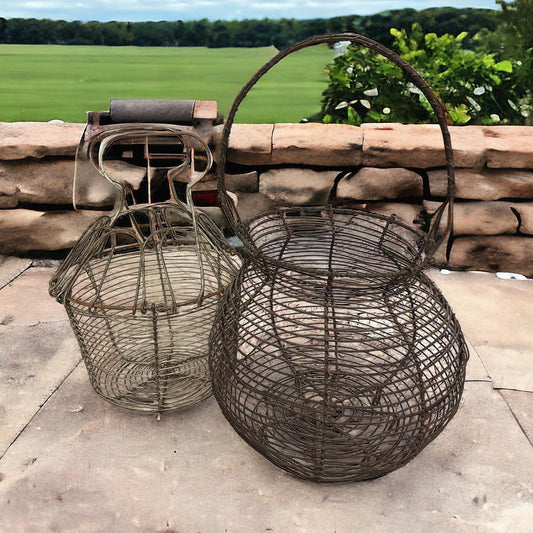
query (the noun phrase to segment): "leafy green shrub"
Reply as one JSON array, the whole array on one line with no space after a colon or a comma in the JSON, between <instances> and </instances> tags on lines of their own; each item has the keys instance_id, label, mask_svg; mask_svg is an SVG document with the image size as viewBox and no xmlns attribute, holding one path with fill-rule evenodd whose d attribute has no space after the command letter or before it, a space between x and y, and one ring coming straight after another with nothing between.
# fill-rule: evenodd
<instances>
[{"instance_id":1,"label":"leafy green shrub","mask_svg":"<svg viewBox=\"0 0 533 533\"><path fill-rule=\"evenodd\" d=\"M516 0L512 2L507 2L503 0L495 0L502 8L497 19L498 25L493 31L485 27L474 36L474 42L477 50L486 53L493 53L498 60L509 59L515 67L513 79L517 93L521 95L518 105L520 112L526 118L525 123L533 126L533 34L531 30L533 23L533 0Z\"/></svg>"},{"instance_id":2,"label":"leafy green shrub","mask_svg":"<svg viewBox=\"0 0 533 533\"><path fill-rule=\"evenodd\" d=\"M454 124L522 124L531 109L530 102L520 89L521 85L516 81L522 64L506 59L499 62L492 54L480 53L464 49L462 43L468 34L464 32L456 36L445 34L440 37L433 33L424 34L420 26L414 23L410 33L404 30L390 29L395 40L393 45L401 56L417 69L436 92L445 105ZM358 125L363 122L381 122L426 123L434 120L429 104L418 88L406 78L401 70L384 57L356 46L350 46L345 53L337 56L332 64L328 66L329 84L323 94L322 105L322 122L338 122Z\"/></svg>"}]
</instances>

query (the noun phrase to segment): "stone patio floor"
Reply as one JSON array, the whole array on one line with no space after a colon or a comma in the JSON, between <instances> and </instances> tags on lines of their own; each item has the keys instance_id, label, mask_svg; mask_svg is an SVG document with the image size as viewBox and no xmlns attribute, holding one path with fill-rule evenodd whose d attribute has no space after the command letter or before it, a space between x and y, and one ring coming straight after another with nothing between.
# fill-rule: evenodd
<instances>
[{"instance_id":1,"label":"stone patio floor","mask_svg":"<svg viewBox=\"0 0 533 533\"><path fill-rule=\"evenodd\" d=\"M116 408L93 393L64 309L47 295L53 265L12 257L0 257L0 532L105 532L253 533L257 532L324 533L365 532L533 532L533 280L502 280L493 274L429 272L454 309L469 343L471 353L464 396L458 413L441 435L407 465L377 480L344 484L318 484L299 480L278 469L240 439L223 417L213 398L197 407L163 415L161 419Z\"/></svg>"}]
</instances>

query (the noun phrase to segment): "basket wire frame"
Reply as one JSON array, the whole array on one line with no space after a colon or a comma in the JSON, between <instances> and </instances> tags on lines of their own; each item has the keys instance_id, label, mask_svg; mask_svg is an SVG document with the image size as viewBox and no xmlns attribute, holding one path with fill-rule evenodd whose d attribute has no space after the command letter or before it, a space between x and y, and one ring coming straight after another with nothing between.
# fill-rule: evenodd
<instances>
[{"instance_id":1,"label":"basket wire frame","mask_svg":"<svg viewBox=\"0 0 533 533\"><path fill-rule=\"evenodd\" d=\"M303 41L276 55L245 85L234 101L223 132L217 168L220 197L226 213L248 256L220 305L211 334L209 359L214 395L224 415L241 437L273 463L297 477L315 481L355 481L379 477L406 464L440 433L458 409L464 385L468 352L461 328L443 295L422 271L431 263L433 251L451 229L455 185L453 155L444 106L418 73L402 59L382 45L355 33L326 35ZM225 169L231 126L240 103L258 80L284 57L309 45L346 41L372 49L402 68L427 97L435 111L442 132L448 171L448 192L425 234L393 218L362 210L327 207L280 207L243 223L225 189ZM449 222L445 232L439 235L439 222L445 211Z\"/></svg>"},{"instance_id":2,"label":"basket wire frame","mask_svg":"<svg viewBox=\"0 0 533 533\"><path fill-rule=\"evenodd\" d=\"M201 138L173 127L157 125L151 129L147 143L155 137L172 135L185 153L184 163L173 172L190 171L192 180L187 189L187 205L178 200L170 178L171 202L127 207L124 187L105 172L103 163L107 152L115 143L148 134L146 130L129 126L95 139L99 143L98 168L120 191L120 203L112 215L102 217L87 229L50 282L50 293L64 305L79 343L92 386L98 394L115 405L143 412L158 413L195 404L211 395L211 386L207 358L209 333L222 292L236 274L240 261L216 226L192 205L192 186L204 177L211 163L209 148ZM191 141L207 150L207 169L196 173L194 166L195 154Z\"/></svg>"}]
</instances>

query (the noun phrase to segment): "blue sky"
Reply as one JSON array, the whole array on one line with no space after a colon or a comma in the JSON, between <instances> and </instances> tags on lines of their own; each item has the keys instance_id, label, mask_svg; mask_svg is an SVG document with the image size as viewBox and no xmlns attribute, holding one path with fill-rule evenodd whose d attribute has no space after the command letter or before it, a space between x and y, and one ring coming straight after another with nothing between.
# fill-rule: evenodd
<instances>
[{"instance_id":1,"label":"blue sky","mask_svg":"<svg viewBox=\"0 0 533 533\"><path fill-rule=\"evenodd\" d=\"M111 20L130 21L165 20L192 20L204 18L226 20L251 18L294 18L298 19L317 18L327 18L340 15L366 15L390 9L410 8L419 9L448 6L457 7L497 8L496 0L265 0L171 0L163 1L141 0L0 0L0 16L5 18L22 17L43 18L86 21L91 20L107 21Z\"/></svg>"}]
</instances>

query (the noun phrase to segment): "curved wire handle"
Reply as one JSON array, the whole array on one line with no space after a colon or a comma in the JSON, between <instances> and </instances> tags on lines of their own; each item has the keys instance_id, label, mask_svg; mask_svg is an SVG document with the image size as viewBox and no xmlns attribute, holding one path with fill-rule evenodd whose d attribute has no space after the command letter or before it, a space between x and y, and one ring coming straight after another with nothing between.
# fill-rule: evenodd
<instances>
[{"instance_id":1,"label":"curved wire handle","mask_svg":"<svg viewBox=\"0 0 533 533\"><path fill-rule=\"evenodd\" d=\"M340 33L317 36L298 42L277 54L261 67L236 96L228 115L223 129L217 166L217 186L222 207L237 236L246 242L246 226L241 220L237 212L235 205L228 194L225 185L225 171L230 133L238 108L246 96L256 83L270 70L285 57L304 48L324 43L331 44L341 41L347 41L362 46L382 55L399 67L415 84L426 97L434 112L442 133L446 158L447 174L447 192L446 197L433 216L422 252L429 257L451 231L453 220L453 203L455 195L455 170L450 135L447 122L448 116L446 109L438 97L419 72L395 52L374 40L356 33ZM447 208L447 223L444 233L436 239L442 217Z\"/></svg>"},{"instance_id":2,"label":"curved wire handle","mask_svg":"<svg viewBox=\"0 0 533 533\"><path fill-rule=\"evenodd\" d=\"M124 183L116 179L105 170L105 157L111 147L119 141L133 137L146 137L145 143L148 143L148 137L167 137L172 134L179 139L185 148L186 158L182 164L172 168L167 172L171 197L170 201L178 204L182 207L188 207L187 211L193 211L192 188L206 176L213 164L213 155L206 141L196 133L185 131L172 125L152 124L140 124L114 128L106 131L92 140L92 144L100 143L96 159L91 146L88 151L91 161L101 175L105 177L120 192L120 202L111 216L112 221L116 220L120 213L129 209L126 199L127 191ZM179 200L174 183L175 177L187 170L191 169L190 178L186 187L186 205ZM204 171L197 172L194 163L194 148L188 140L194 140L202 147L207 159Z\"/></svg>"}]
</instances>

